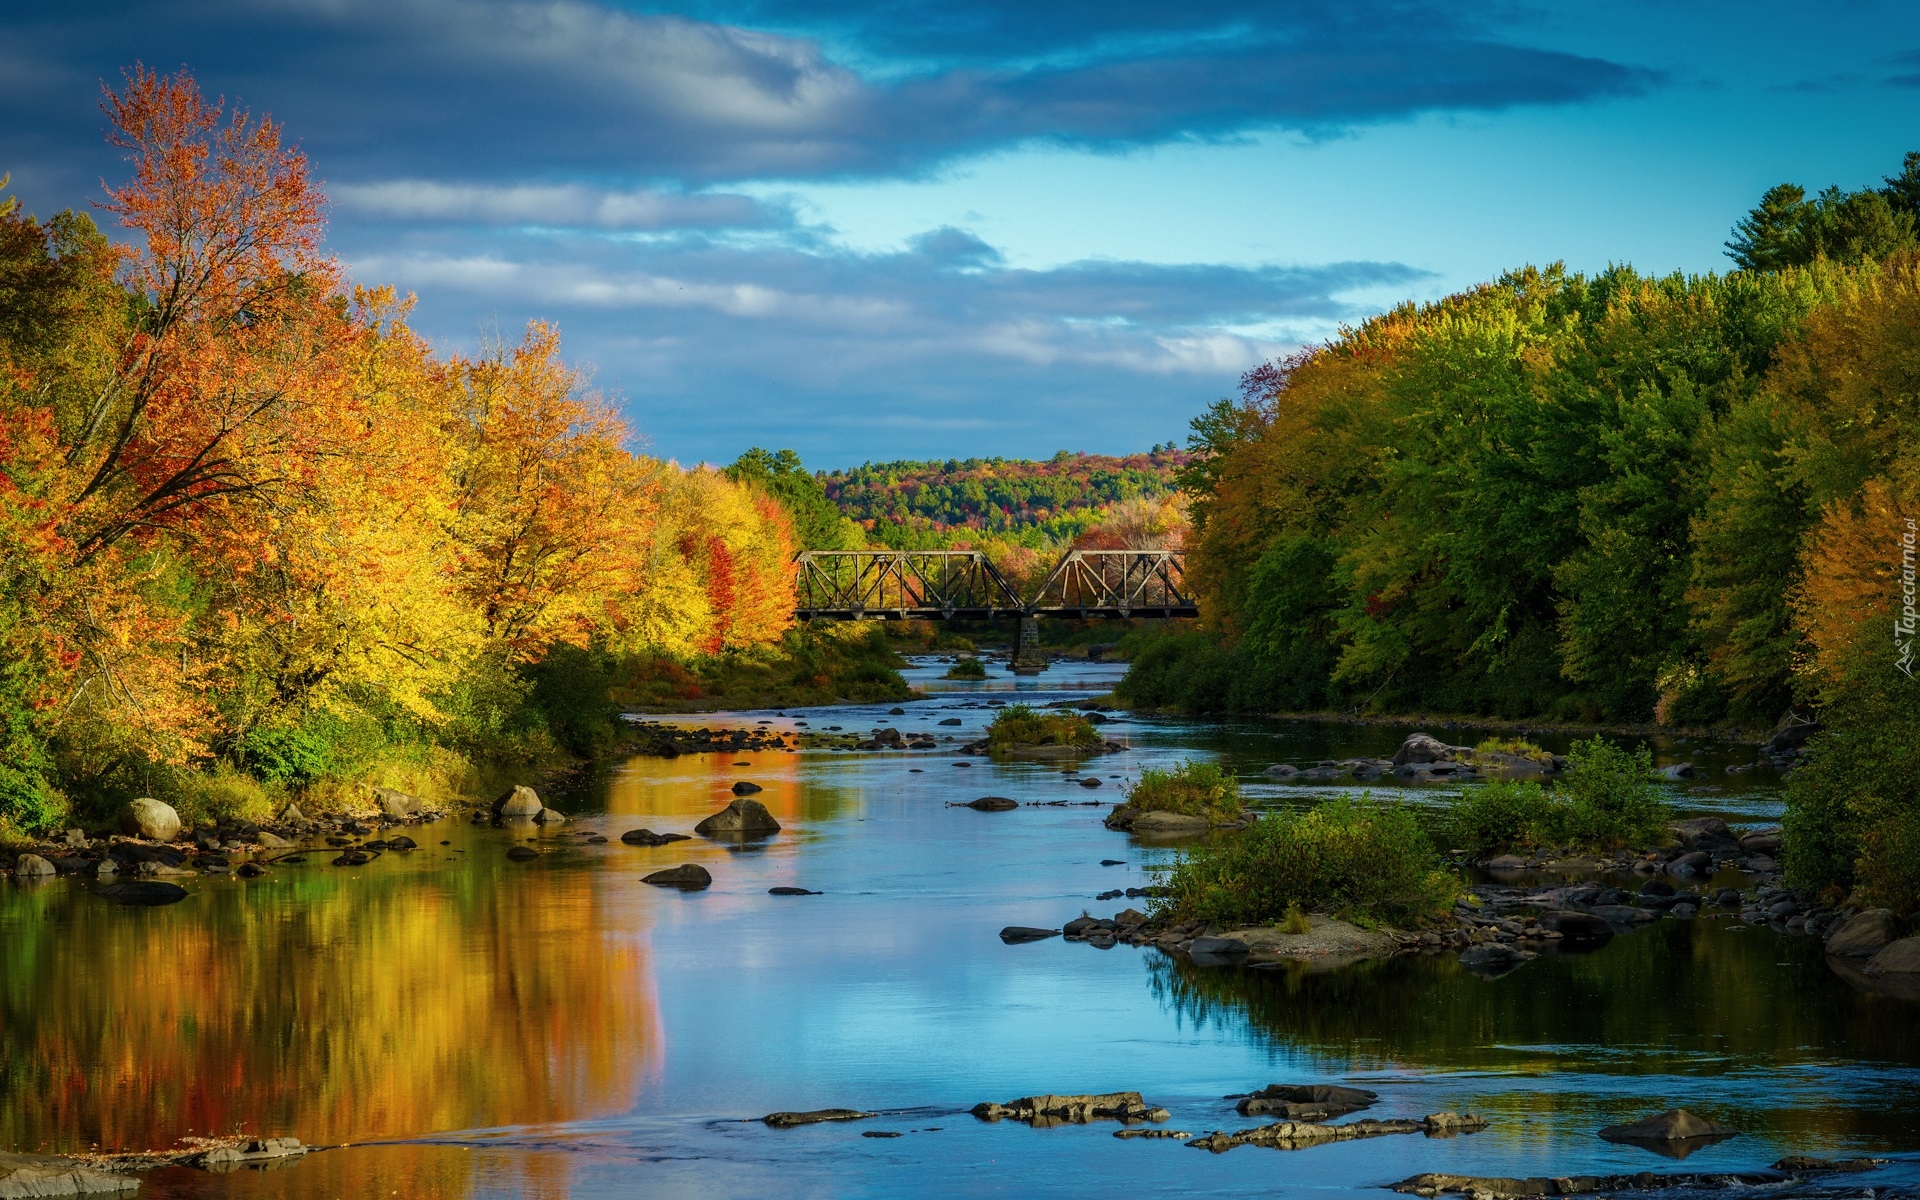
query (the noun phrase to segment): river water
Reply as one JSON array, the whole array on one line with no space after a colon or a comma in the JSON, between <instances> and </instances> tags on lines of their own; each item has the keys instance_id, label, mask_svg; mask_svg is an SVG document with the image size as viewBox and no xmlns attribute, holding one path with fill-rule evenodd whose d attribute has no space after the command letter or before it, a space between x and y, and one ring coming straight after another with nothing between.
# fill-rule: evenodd
<instances>
[{"instance_id":1,"label":"river water","mask_svg":"<svg viewBox=\"0 0 1920 1200\"><path fill-rule=\"evenodd\" d=\"M1721 917L1661 922L1591 953L1547 955L1495 981L1464 973L1451 958L1401 959L1328 974L1191 968L1149 950L1048 941L1008 947L996 932L1141 904L1095 894L1152 882L1148 868L1172 854L1102 828L1103 807L1141 766L1206 755L1234 766L1259 806L1308 804L1342 789L1266 784L1265 765L1391 752L1406 729L1130 717L1106 730L1130 748L1084 764L1105 786L1083 789L1057 764L956 764L952 752L750 752L622 762L548 799L576 817L530 864L507 861L508 832L449 820L417 830L423 849L356 868L279 866L261 880L191 880L188 900L159 910L112 907L80 879L0 888L0 1151L161 1148L184 1136L247 1130L339 1146L285 1169L217 1176L179 1169L149 1174L141 1197L726 1197L1391 1195L1379 1187L1419 1171L1524 1175L1761 1168L1786 1153L1887 1156L1892 1165L1828 1189L1834 1195L1920 1191L1920 1005L1868 992L1829 969L1815 945ZM1115 1140L1113 1122L1041 1130L975 1121L968 1107L1040 1092L1140 1090L1191 1134L1252 1126L1221 1097L1278 1082L1328 1082L1379 1090L1378 1118L1472 1109L1493 1120L1488 1132L1443 1140L1404 1135L1287 1152L1251 1146L1216 1155L1169 1140ZM875 706L686 718L685 724L923 729L961 741L980 735L998 699L1043 702L1107 691L1118 668L1063 665L1036 679L948 683L926 662L909 675L932 695L896 717ZM1751 748L1668 742L1658 757L1706 765L1707 780L1676 794L1683 810L1757 823L1778 817L1777 785L1764 776L1721 774ZM753 850L696 840L643 849L617 840L630 827L685 832L748 779L786 829ZM1679 1163L1593 1136L1598 1127L1682 1105L1744 1131ZM837 1106L879 1110L874 1121L774 1131L751 1119L773 1111ZM689 895L641 884L642 874L684 861L707 865L715 885ZM1072 803L988 814L948 805L987 794ZM1387 784L1375 794L1430 805L1436 792ZM769 896L781 885L819 889L818 896Z\"/></svg>"}]
</instances>

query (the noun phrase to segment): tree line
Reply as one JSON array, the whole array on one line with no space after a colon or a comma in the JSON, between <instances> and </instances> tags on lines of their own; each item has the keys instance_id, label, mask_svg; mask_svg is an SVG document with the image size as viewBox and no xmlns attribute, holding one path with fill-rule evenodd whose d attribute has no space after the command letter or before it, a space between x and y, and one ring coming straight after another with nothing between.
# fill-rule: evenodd
<instances>
[{"instance_id":1,"label":"tree line","mask_svg":"<svg viewBox=\"0 0 1920 1200\"><path fill-rule=\"evenodd\" d=\"M481 759L534 759L557 751L603 717L620 655L695 656L769 646L791 623L793 537L787 512L765 489L709 469L688 470L635 453L614 405L561 357L558 332L543 322L471 356L438 352L407 325L410 303L387 288L354 286L322 243L324 197L278 124L204 98L190 76L134 69L102 104L131 176L100 202L126 236L117 243L73 210L41 221L0 200L0 830L38 830L130 794L167 794L192 813L264 803L261 786L363 775L384 759L448 781Z\"/></svg>"},{"instance_id":2,"label":"tree line","mask_svg":"<svg viewBox=\"0 0 1920 1200\"><path fill-rule=\"evenodd\" d=\"M1851 193L1774 187L1735 229L1730 274L1645 276L1623 266L1587 276L1556 265L1522 269L1437 303L1401 305L1307 352L1249 373L1240 394L1195 419L1182 485L1192 502L1187 579L1199 594L1206 627L1159 637L1140 649L1122 690L1135 701L1201 710L1423 712L1768 729L1792 707L1819 706L1830 732L1790 782L1790 866L1806 886L1844 887L1887 874L1879 895L1919 904L1920 836L1918 694L1899 651L1914 622L1901 575L1920 486L1920 256L1914 245L1920 154L1881 187Z\"/></svg>"}]
</instances>

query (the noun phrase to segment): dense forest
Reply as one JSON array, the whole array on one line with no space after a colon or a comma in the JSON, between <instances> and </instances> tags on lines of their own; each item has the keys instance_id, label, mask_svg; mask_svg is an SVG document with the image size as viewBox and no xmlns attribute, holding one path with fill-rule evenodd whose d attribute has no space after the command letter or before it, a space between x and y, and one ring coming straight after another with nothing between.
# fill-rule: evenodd
<instances>
[{"instance_id":1,"label":"dense forest","mask_svg":"<svg viewBox=\"0 0 1920 1200\"><path fill-rule=\"evenodd\" d=\"M322 196L279 126L204 100L191 78L136 70L105 106L132 176L102 202L126 235L115 243L76 211L40 221L0 201L0 832L44 829L138 793L173 801L185 817L255 816L289 789L370 780L433 793L475 787L487 762L528 762L588 749L609 733L616 699L700 695L697 663L716 655L791 656L791 670L832 699L834 670L791 632L793 531L782 503L757 481L640 457L612 405L561 359L557 332L541 323L472 357L438 354L407 326L408 304L388 290L351 286L322 245Z\"/></svg>"},{"instance_id":2,"label":"dense forest","mask_svg":"<svg viewBox=\"0 0 1920 1200\"><path fill-rule=\"evenodd\" d=\"M867 464L851 469L820 474L827 496L877 544L900 549L944 548L964 542L989 541L1040 549L1071 542L1101 524L1112 507L1131 501L1164 499L1174 493L1176 473L1186 464L1186 453L1170 444L1125 457L1060 452L1044 462L1001 458Z\"/></svg>"},{"instance_id":3,"label":"dense forest","mask_svg":"<svg viewBox=\"0 0 1920 1200\"><path fill-rule=\"evenodd\" d=\"M1914 793L1920 738L1911 677L1913 521L1920 486L1920 257L1914 250L1920 154L1882 187L1851 193L1774 187L1737 227L1728 252L1742 268L1725 275L1647 277L1621 266L1589 277L1554 266L1519 270L1459 296L1394 309L1315 349L1248 374L1241 394L1197 418L1182 483L1192 502L1187 579L1200 595L1206 628L1164 636L1141 649L1121 690L1134 701L1204 710L1364 710L1768 728L1793 705L1819 705L1831 731L1792 782L1799 882L1828 885L1920 854L1920 808Z\"/></svg>"}]
</instances>

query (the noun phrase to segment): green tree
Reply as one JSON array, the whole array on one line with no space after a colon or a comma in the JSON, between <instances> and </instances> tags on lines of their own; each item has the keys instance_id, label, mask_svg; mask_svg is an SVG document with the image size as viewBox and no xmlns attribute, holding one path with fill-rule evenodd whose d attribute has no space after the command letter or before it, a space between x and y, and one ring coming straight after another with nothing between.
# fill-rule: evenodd
<instances>
[{"instance_id":1,"label":"green tree","mask_svg":"<svg viewBox=\"0 0 1920 1200\"><path fill-rule=\"evenodd\" d=\"M827 494L820 480L803 468L799 455L789 448L773 452L753 446L723 472L732 480L758 484L782 504L792 521L798 544L805 549L835 550L860 548L864 541L857 526L845 517Z\"/></svg>"}]
</instances>

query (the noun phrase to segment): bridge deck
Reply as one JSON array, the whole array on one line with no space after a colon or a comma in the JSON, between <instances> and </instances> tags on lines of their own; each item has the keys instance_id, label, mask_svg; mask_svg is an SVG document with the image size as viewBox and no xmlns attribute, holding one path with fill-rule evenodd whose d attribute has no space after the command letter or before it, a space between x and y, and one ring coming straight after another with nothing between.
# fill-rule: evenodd
<instances>
[{"instance_id":1,"label":"bridge deck","mask_svg":"<svg viewBox=\"0 0 1920 1200\"><path fill-rule=\"evenodd\" d=\"M1061 558L1032 597L1023 596L980 551L808 551L797 555L797 619L989 619L1005 617L1170 618L1199 616L1196 603L1183 592L1183 554L1175 550L1075 550Z\"/></svg>"}]
</instances>

